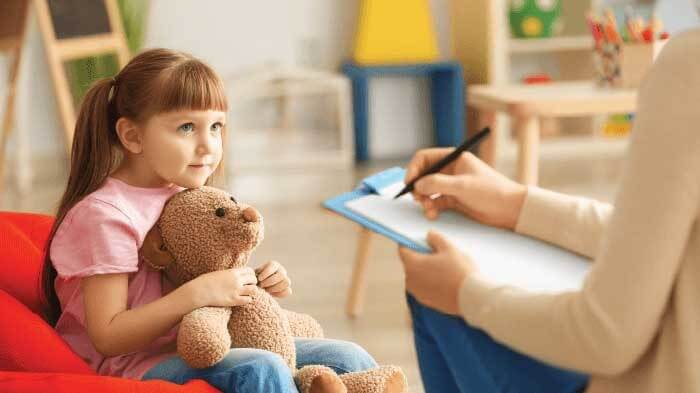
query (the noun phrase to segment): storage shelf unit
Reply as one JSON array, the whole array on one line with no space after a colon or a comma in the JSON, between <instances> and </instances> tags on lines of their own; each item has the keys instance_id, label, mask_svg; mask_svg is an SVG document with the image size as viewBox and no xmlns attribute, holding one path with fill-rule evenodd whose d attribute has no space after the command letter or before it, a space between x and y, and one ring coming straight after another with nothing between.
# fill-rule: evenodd
<instances>
[{"instance_id":1,"label":"storage shelf unit","mask_svg":"<svg viewBox=\"0 0 700 393\"><path fill-rule=\"evenodd\" d=\"M535 39L519 39L511 38L509 44L509 49L511 53L539 53L546 52L569 51L591 51L593 46L593 39L589 36L583 35L581 36L571 36Z\"/></svg>"},{"instance_id":2,"label":"storage shelf unit","mask_svg":"<svg viewBox=\"0 0 700 393\"><path fill-rule=\"evenodd\" d=\"M464 65L466 84L506 84L519 82L528 68L523 66L529 62L553 64L557 71L552 73L556 80L589 80L594 77L593 58L593 43L585 23L585 11L599 8L601 0L562 1L562 16L564 27L560 35L549 38L535 39L524 39L511 37L508 19L508 0L451 0L452 25L451 30L454 56ZM559 149L566 153L585 148L591 152L608 149L603 146L609 139L597 136L594 142L591 137L600 120L592 117L581 118L547 119L542 131L544 139L542 153ZM497 161L502 158L509 160L516 150L512 138L500 141L502 148ZM470 113L468 129L472 132L477 125L474 113ZM498 127L509 128L508 119L499 116ZM610 140L616 149L627 142ZM557 139L557 143L547 143L548 139ZM467 103L469 98L467 88Z\"/></svg>"}]
</instances>

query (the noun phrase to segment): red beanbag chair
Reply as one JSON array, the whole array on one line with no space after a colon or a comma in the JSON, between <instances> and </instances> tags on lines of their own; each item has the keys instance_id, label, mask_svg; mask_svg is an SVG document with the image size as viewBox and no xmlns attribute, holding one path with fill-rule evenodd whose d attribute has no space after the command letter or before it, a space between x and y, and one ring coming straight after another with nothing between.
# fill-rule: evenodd
<instances>
[{"instance_id":1,"label":"red beanbag chair","mask_svg":"<svg viewBox=\"0 0 700 393\"><path fill-rule=\"evenodd\" d=\"M7 316L0 325L0 370L9 371L64 372L83 374L96 374L79 356L77 356L61 338L52 327L47 324L44 320L6 292L0 288L0 309L3 316Z\"/></svg>"},{"instance_id":2,"label":"red beanbag chair","mask_svg":"<svg viewBox=\"0 0 700 393\"><path fill-rule=\"evenodd\" d=\"M43 250L54 220L51 216L26 213L18 213L0 212L0 272L0 288L7 292L31 309L34 313L40 313L41 309L42 296L40 290L40 276L43 263Z\"/></svg>"},{"instance_id":3,"label":"red beanbag chair","mask_svg":"<svg viewBox=\"0 0 700 393\"><path fill-rule=\"evenodd\" d=\"M0 321L0 393L47 392L89 392L93 393L112 392L219 392L204 381L196 380L180 385L164 381L142 381L96 375L94 371L78 356L72 351L51 326L39 316L43 307L39 281L43 265L44 249L54 218L49 216L29 213L0 212Z\"/></svg>"},{"instance_id":4,"label":"red beanbag chair","mask_svg":"<svg viewBox=\"0 0 700 393\"><path fill-rule=\"evenodd\" d=\"M0 371L0 392L9 393L43 392L62 393L74 393L78 392L95 393L170 393L183 393L190 392L213 393L220 392L201 380L193 380L183 385L179 385L164 381L141 381L111 377L92 375L84 375L65 373L42 373L10 372Z\"/></svg>"}]
</instances>

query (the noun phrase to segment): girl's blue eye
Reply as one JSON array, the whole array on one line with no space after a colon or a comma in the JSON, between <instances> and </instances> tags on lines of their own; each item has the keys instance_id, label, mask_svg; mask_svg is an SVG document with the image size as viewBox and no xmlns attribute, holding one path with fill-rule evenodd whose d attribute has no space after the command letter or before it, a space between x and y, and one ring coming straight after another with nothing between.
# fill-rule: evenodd
<instances>
[{"instance_id":1,"label":"girl's blue eye","mask_svg":"<svg viewBox=\"0 0 700 393\"><path fill-rule=\"evenodd\" d=\"M189 133L193 131L194 130L194 126L193 123L187 123L182 125L177 129L187 133Z\"/></svg>"},{"instance_id":2,"label":"girl's blue eye","mask_svg":"<svg viewBox=\"0 0 700 393\"><path fill-rule=\"evenodd\" d=\"M216 132L220 132L222 130L223 126L223 124L218 122L211 126L211 130Z\"/></svg>"}]
</instances>

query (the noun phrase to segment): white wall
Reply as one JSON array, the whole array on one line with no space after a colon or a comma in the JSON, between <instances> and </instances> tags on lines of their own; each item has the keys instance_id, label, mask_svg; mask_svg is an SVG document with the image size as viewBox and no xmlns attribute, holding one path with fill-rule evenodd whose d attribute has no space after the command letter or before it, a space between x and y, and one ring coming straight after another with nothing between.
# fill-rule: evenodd
<instances>
[{"instance_id":1,"label":"white wall","mask_svg":"<svg viewBox=\"0 0 700 393\"><path fill-rule=\"evenodd\" d=\"M695 7L696 0L657 0L655 7L655 11L660 18L664 21L666 30L672 34L692 28L700 26L700 19L699 10Z\"/></svg>"},{"instance_id":2,"label":"white wall","mask_svg":"<svg viewBox=\"0 0 700 393\"><path fill-rule=\"evenodd\" d=\"M155 0L152 5L146 46L167 46L187 51L207 61L224 77L258 65L268 63L304 65L335 71L351 52L359 2L343 0L301 0L292 2L273 0L265 0L254 2L239 0L234 1L210 0L205 8L200 0L179 0L175 9L168 0ZM383 78L372 81L370 87L371 112L370 119L370 153L375 157L407 155L417 148L431 143L432 129L429 111L429 95L427 81L401 78ZM448 54L449 38L448 0L433 0L431 4L443 54ZM180 24L172 21L187 21L186 28L176 28Z\"/></svg>"},{"instance_id":3,"label":"white wall","mask_svg":"<svg viewBox=\"0 0 700 393\"><path fill-rule=\"evenodd\" d=\"M290 1L268 0L251 1L241 0L152 0L145 43L146 47L168 47L189 52L208 62L224 77L249 68L267 63L312 65L326 70L338 70L339 64L350 55L359 4L357 0L300 0ZM430 143L432 131L428 110L428 95L426 81L400 78L386 78L373 81L371 85L372 114L371 131L372 153L376 156L406 155L419 146ZM16 133L24 133L30 142L32 155L63 157L63 137L43 47L35 19L32 15L25 47L18 100ZM442 53L448 55L449 45L448 0L431 0ZM14 136L10 143L13 147L17 142Z\"/></svg>"}]
</instances>

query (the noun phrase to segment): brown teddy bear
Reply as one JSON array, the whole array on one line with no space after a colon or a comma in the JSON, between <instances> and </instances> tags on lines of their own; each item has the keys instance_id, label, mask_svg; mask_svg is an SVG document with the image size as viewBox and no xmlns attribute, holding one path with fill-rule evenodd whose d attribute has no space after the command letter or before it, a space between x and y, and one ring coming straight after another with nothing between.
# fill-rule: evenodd
<instances>
[{"instance_id":1,"label":"brown teddy bear","mask_svg":"<svg viewBox=\"0 0 700 393\"><path fill-rule=\"evenodd\" d=\"M392 393L406 391L406 379L401 369L395 366L381 366L367 371L350 373L339 376L330 368L319 365L306 366L296 371L295 337L322 338L324 333L313 317L284 310L264 289L258 288L249 304L236 307L202 307L191 312L182 319L177 338L177 352L192 368L205 368L213 365L222 359L230 348L256 348L278 353L295 372L295 381L301 392L323 392ZM204 273L218 270L243 267L248 263L250 255L264 238L263 218L253 207L239 203L224 191L209 186L196 189L188 189L172 196L165 206L158 221L146 236L140 254L148 265L163 272L176 287Z\"/></svg>"}]
</instances>

